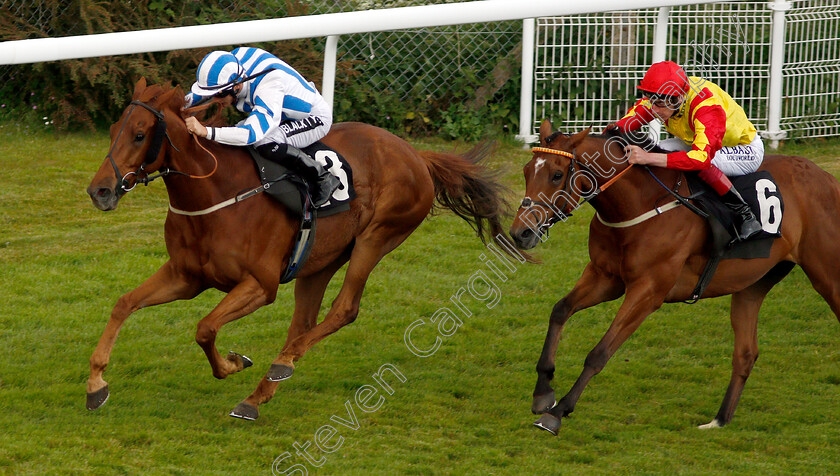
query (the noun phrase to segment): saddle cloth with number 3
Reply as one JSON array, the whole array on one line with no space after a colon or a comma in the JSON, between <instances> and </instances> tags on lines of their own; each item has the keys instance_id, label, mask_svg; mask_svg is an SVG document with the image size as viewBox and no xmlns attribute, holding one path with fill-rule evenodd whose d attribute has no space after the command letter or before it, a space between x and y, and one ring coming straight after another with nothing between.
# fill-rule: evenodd
<instances>
[{"instance_id":1,"label":"saddle cloth with number 3","mask_svg":"<svg viewBox=\"0 0 840 476\"><path fill-rule=\"evenodd\" d=\"M285 167L281 165L263 158L253 147L247 147L253 158L265 192L272 196L294 213L300 216L303 211L303 194L306 189L305 181ZM340 184L329 200L315 211L317 217L325 217L349 210L351 201L356 197L351 167L342 156L324 144L319 141L302 150L319 162L325 169L334 175L340 180Z\"/></svg>"}]
</instances>

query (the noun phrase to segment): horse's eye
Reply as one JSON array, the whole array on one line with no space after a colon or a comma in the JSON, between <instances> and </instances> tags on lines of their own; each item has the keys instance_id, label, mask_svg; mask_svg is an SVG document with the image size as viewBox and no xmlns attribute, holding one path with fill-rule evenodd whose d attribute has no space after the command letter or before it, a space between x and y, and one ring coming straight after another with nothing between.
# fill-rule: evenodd
<instances>
[{"instance_id":1,"label":"horse's eye","mask_svg":"<svg viewBox=\"0 0 840 476\"><path fill-rule=\"evenodd\" d=\"M559 172L555 172L552 177L552 181L555 183L560 183L563 177L563 173L558 171Z\"/></svg>"},{"instance_id":2,"label":"horse's eye","mask_svg":"<svg viewBox=\"0 0 840 476\"><path fill-rule=\"evenodd\" d=\"M139 133L134 137L135 142L141 142L145 139L145 135L143 133Z\"/></svg>"}]
</instances>

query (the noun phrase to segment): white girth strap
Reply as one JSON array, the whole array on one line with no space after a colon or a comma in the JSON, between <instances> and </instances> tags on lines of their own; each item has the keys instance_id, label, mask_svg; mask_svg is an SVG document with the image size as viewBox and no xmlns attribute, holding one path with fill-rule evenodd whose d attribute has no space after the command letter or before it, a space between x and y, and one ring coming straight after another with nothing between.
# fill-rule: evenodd
<instances>
[{"instance_id":1,"label":"white girth strap","mask_svg":"<svg viewBox=\"0 0 840 476\"><path fill-rule=\"evenodd\" d=\"M214 212L218 210L237 203L239 197L234 197L218 204L214 206L202 210L192 211L187 211L178 209L174 207L170 204L168 209L172 212L176 214L188 216L198 216L208 214Z\"/></svg>"},{"instance_id":2,"label":"white girth strap","mask_svg":"<svg viewBox=\"0 0 840 476\"><path fill-rule=\"evenodd\" d=\"M680 201L674 201L659 207L657 207L633 219L627 221L612 223L604 221L596 211L596 217L604 226L615 228L624 228L636 225L681 205Z\"/></svg>"},{"instance_id":3,"label":"white girth strap","mask_svg":"<svg viewBox=\"0 0 840 476\"><path fill-rule=\"evenodd\" d=\"M205 209L194 211L187 211L175 208L169 203L169 210L175 214L187 216L197 216L209 214L244 200L254 196L268 189L271 184L265 184L240 194L234 197L224 201L218 204Z\"/></svg>"}]
</instances>

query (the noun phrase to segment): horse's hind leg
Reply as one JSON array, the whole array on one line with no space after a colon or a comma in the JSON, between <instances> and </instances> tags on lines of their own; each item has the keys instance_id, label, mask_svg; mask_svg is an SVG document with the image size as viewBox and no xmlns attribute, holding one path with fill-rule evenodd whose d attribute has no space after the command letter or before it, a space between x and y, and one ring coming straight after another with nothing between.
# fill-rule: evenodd
<instances>
[{"instance_id":1,"label":"horse's hind leg","mask_svg":"<svg viewBox=\"0 0 840 476\"><path fill-rule=\"evenodd\" d=\"M570 292L554 306L549 319L549 326L542 351L536 368L538 376L533 395L532 412L536 414L545 413L555 405L555 395L550 383L554 376L556 352L562 329L570 316L576 312L598 304L618 298L622 294L624 289L623 284L620 280L602 273L590 262L585 269L581 277Z\"/></svg>"},{"instance_id":2,"label":"horse's hind leg","mask_svg":"<svg viewBox=\"0 0 840 476\"><path fill-rule=\"evenodd\" d=\"M731 323L734 334L734 349L732 361L732 373L729 385L720 408L715 418L709 423L698 428L705 429L722 427L731 421L743 389L758 356L757 327L758 313L765 297L771 288L787 275L794 266L793 262L781 262L773 268L760 280L751 286L731 296Z\"/></svg>"},{"instance_id":3,"label":"horse's hind leg","mask_svg":"<svg viewBox=\"0 0 840 476\"><path fill-rule=\"evenodd\" d=\"M803 260L799 263L805 272L811 283L815 289L827 302L837 318L840 319L840 251L833 251L825 253L819 253L819 256L815 256L808 260Z\"/></svg>"},{"instance_id":4,"label":"horse's hind leg","mask_svg":"<svg viewBox=\"0 0 840 476\"><path fill-rule=\"evenodd\" d=\"M126 319L136 310L181 299L190 299L199 293L201 289L198 284L190 280L175 270L171 262L167 262L160 269L137 288L119 298L112 312L109 320L95 350L90 359L90 376L87 383L87 408L92 411L104 404L109 395L107 382L102 378L105 369L109 362L110 356L118 334Z\"/></svg>"},{"instance_id":5,"label":"horse's hind leg","mask_svg":"<svg viewBox=\"0 0 840 476\"><path fill-rule=\"evenodd\" d=\"M214 377L222 379L251 365L251 361L238 354L230 353L227 358L223 358L215 346L215 342L218 331L225 324L249 314L272 301L276 292L276 287L272 290L266 289L254 276L249 276L235 286L209 314L198 323L195 340L204 351L210 364Z\"/></svg>"}]
</instances>

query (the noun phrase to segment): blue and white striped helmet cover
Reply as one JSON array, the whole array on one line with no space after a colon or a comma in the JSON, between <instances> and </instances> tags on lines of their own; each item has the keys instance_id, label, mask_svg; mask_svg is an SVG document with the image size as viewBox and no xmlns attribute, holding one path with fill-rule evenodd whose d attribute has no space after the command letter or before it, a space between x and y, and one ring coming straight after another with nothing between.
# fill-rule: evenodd
<instances>
[{"instance_id":1,"label":"blue and white striped helmet cover","mask_svg":"<svg viewBox=\"0 0 840 476\"><path fill-rule=\"evenodd\" d=\"M206 56L199 65L196 75L196 82L192 85L191 90L194 94L201 96L212 96L217 94L236 84L238 80L242 79L244 75L244 69L233 54L223 51L213 51Z\"/></svg>"}]
</instances>

